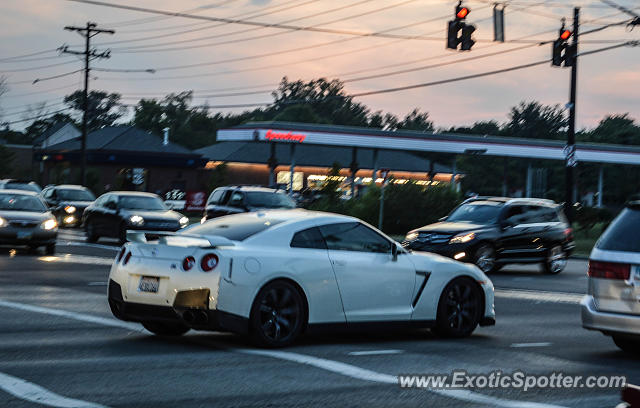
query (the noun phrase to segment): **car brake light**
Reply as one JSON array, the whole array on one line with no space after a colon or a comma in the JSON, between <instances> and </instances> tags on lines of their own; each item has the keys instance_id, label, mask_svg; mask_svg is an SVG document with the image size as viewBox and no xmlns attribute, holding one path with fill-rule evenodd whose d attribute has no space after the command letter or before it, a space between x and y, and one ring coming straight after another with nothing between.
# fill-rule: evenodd
<instances>
[{"instance_id":1,"label":"car brake light","mask_svg":"<svg viewBox=\"0 0 640 408\"><path fill-rule=\"evenodd\" d=\"M183 261L182 266L184 271L188 271L192 269L195 266L196 262L195 258L192 256L187 256Z\"/></svg>"},{"instance_id":2,"label":"car brake light","mask_svg":"<svg viewBox=\"0 0 640 408\"><path fill-rule=\"evenodd\" d=\"M120 251L117 256L117 262L120 262L126 251L126 249L124 246Z\"/></svg>"},{"instance_id":3,"label":"car brake light","mask_svg":"<svg viewBox=\"0 0 640 408\"><path fill-rule=\"evenodd\" d=\"M219 259L217 255L213 254L207 254L202 258L201 263L201 267L204 272L209 272L214 269L217 265L219 261Z\"/></svg>"},{"instance_id":4,"label":"car brake light","mask_svg":"<svg viewBox=\"0 0 640 408\"><path fill-rule=\"evenodd\" d=\"M133 253L129 252L125 255L123 262L123 265L126 265L128 263L132 256L132 254Z\"/></svg>"},{"instance_id":5,"label":"car brake light","mask_svg":"<svg viewBox=\"0 0 640 408\"><path fill-rule=\"evenodd\" d=\"M629 279L630 273L630 265L628 264L607 262L596 261L590 260L588 267L588 276L595 278L625 280Z\"/></svg>"}]
</instances>

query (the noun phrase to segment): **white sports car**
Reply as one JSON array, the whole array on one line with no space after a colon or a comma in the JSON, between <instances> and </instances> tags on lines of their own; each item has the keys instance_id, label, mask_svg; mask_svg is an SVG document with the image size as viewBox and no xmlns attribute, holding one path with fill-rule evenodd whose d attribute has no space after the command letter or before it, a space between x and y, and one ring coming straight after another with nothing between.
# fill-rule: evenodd
<instances>
[{"instance_id":1,"label":"white sports car","mask_svg":"<svg viewBox=\"0 0 640 408\"><path fill-rule=\"evenodd\" d=\"M124 245L111 267L108 294L110 307L116 318L140 323L151 332L163 335L179 335L191 330L220 330L248 334L259 344L274 347L288 345L305 331L340 327L370 329L375 324L386 330L397 327L431 327L443 335L459 337L470 335L477 326L495 324L493 284L475 265L461 263L435 254L408 252L393 240L369 225L355 218L340 215L302 210L245 213L217 218L175 233L161 233L156 241L147 241L147 235L158 235L158 232L130 231L127 236L131 242Z\"/></svg>"}]
</instances>

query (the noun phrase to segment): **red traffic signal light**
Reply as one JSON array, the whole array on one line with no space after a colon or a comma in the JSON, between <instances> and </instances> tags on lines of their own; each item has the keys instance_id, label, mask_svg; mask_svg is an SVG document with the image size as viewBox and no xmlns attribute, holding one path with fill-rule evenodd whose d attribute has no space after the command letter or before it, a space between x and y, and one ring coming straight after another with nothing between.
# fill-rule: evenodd
<instances>
[{"instance_id":1,"label":"red traffic signal light","mask_svg":"<svg viewBox=\"0 0 640 408\"><path fill-rule=\"evenodd\" d=\"M462 19L466 18L469 13L469 9L465 7L462 7L457 11L456 16L458 19Z\"/></svg>"},{"instance_id":2,"label":"red traffic signal light","mask_svg":"<svg viewBox=\"0 0 640 408\"><path fill-rule=\"evenodd\" d=\"M562 40L566 40L570 38L572 34L573 33L569 30L565 30L561 32L560 37Z\"/></svg>"}]
</instances>

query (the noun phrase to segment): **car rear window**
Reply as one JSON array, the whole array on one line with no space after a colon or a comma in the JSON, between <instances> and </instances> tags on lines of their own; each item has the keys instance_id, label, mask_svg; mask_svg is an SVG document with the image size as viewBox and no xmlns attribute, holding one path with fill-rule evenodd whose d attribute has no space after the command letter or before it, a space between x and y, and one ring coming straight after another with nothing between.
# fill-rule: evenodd
<instances>
[{"instance_id":1,"label":"car rear window","mask_svg":"<svg viewBox=\"0 0 640 408\"><path fill-rule=\"evenodd\" d=\"M236 241L242 241L258 233L266 230L278 224L282 223L285 219L272 219L265 217L260 217L241 215L232 215L209 220L202 224L188 227L180 231L186 234L213 235L219 236Z\"/></svg>"},{"instance_id":2,"label":"car rear window","mask_svg":"<svg viewBox=\"0 0 640 408\"><path fill-rule=\"evenodd\" d=\"M15 182L9 182L5 184L5 189L10 189L28 191L39 193L41 191L40 190L36 185L27 183Z\"/></svg>"},{"instance_id":3,"label":"car rear window","mask_svg":"<svg viewBox=\"0 0 640 408\"><path fill-rule=\"evenodd\" d=\"M640 252L640 239L637 238L637 231L640 230L640 209L630 208L626 208L618 215L602 235L596 244L596 248L603 250L607 250L629 252Z\"/></svg>"}]
</instances>

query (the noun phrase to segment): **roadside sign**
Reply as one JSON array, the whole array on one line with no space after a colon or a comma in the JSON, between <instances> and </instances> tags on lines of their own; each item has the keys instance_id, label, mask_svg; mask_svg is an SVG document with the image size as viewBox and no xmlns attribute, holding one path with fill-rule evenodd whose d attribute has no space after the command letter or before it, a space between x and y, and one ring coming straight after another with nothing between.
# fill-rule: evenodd
<instances>
[{"instance_id":1,"label":"roadside sign","mask_svg":"<svg viewBox=\"0 0 640 408\"><path fill-rule=\"evenodd\" d=\"M188 191L185 198L186 202L185 203L185 211L203 211L206 206L206 192L202 191Z\"/></svg>"}]
</instances>

